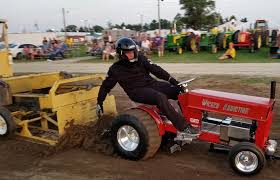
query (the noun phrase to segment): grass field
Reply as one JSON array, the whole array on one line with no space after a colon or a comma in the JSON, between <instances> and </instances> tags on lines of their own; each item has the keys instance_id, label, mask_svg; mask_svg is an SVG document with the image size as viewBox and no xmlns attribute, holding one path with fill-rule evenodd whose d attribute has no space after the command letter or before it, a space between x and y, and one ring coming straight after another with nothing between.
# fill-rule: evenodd
<instances>
[{"instance_id":1,"label":"grass field","mask_svg":"<svg viewBox=\"0 0 280 180\"><path fill-rule=\"evenodd\" d=\"M248 49L244 48L244 49L237 50L237 57L233 60L226 60L224 61L218 60L218 57L222 55L225 52L221 51L220 51L216 54L211 54L210 52L206 51L202 51L197 54L192 54L191 52L187 52L181 55L179 55L174 52L170 52L166 51L164 56L159 58L155 52L151 57L151 58L153 62L162 63L265 63L280 62L280 59L272 59L269 55L269 49L267 48L262 48L254 53L249 53ZM81 62L103 63L102 59L98 58L94 58L92 59ZM111 59L109 62L104 62L106 63L110 63L115 61Z\"/></svg>"},{"instance_id":2,"label":"grass field","mask_svg":"<svg viewBox=\"0 0 280 180\"><path fill-rule=\"evenodd\" d=\"M244 49L237 50L237 57L233 60L223 60L225 61L218 60L218 57L222 55L225 51L221 51L217 52L219 53L213 54L208 51L202 51L196 54L194 54L190 52L186 52L181 55L177 54L174 52L170 52L166 51L164 55L164 56L159 58L155 52L151 57L152 61L158 63L267 63L280 62L280 59L272 59L269 55L269 49L267 48L262 48L254 53L249 53L248 49L244 48ZM69 59L78 57L82 57L87 56L86 51L86 47L84 46L79 46L76 48L74 48L68 56ZM80 61L82 63L111 63L115 61L116 60L111 59L107 62L102 61L102 59L100 58L93 57L92 59ZM32 61L22 59L24 60L14 60L15 63L24 62L46 61L44 60L46 59L37 59Z\"/></svg>"}]
</instances>

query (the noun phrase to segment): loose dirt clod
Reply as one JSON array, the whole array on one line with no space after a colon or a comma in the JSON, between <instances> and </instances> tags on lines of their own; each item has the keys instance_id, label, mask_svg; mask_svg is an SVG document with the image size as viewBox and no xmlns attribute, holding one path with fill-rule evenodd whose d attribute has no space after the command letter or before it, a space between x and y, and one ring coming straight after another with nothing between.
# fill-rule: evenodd
<instances>
[{"instance_id":1,"label":"loose dirt clod","mask_svg":"<svg viewBox=\"0 0 280 180\"><path fill-rule=\"evenodd\" d=\"M47 156L65 151L74 148L80 148L86 150L102 153L109 155L113 154L113 148L111 144L110 135L110 134L109 130L111 125L111 121L113 120L114 116L104 116L94 122L92 122L86 125L77 125L73 124L73 122L70 123L68 128L65 129L65 135L61 136L56 146L52 147L51 147L46 151L43 153L46 157Z\"/></svg>"}]
</instances>

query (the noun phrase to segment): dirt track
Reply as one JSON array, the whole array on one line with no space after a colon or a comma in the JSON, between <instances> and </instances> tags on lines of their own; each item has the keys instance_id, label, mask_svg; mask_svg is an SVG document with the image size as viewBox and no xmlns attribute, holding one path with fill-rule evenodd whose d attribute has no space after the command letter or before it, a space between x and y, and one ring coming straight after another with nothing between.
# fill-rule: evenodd
<instances>
[{"instance_id":1,"label":"dirt track","mask_svg":"<svg viewBox=\"0 0 280 180\"><path fill-rule=\"evenodd\" d=\"M226 154L218 153L208 152L209 145L202 143L188 145L180 152L170 155L163 148L158 152L154 158L146 161L137 161L139 162L125 160L115 155L107 155L94 151L78 149L74 149L54 154L50 156L42 157L42 153L48 147L16 139L14 140L1 141L0 146L0 179L25 179L29 180L46 179L70 180L109 179L172 179L207 179L210 177L213 179L280 179L280 162L269 162L262 172L258 175L252 178L242 178L234 173L229 167ZM262 82L268 82L270 78L261 79L232 77L230 76L213 76L209 77L202 77L193 83L192 88L198 87L246 94L260 96L268 96L269 92L269 85ZM112 93L117 97L118 109L119 112L130 106L128 98L120 88L116 87ZM275 110L276 114L274 123L272 129L272 137L280 138L280 102L277 102ZM189 79L183 75L180 75L179 80ZM279 100L280 89L278 86L277 93Z\"/></svg>"}]
</instances>

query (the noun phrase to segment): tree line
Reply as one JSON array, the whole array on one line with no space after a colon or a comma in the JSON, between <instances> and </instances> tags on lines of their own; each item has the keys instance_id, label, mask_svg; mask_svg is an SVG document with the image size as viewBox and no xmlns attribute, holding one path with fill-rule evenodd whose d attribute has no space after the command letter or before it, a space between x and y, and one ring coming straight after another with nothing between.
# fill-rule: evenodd
<instances>
[{"instance_id":1,"label":"tree line","mask_svg":"<svg viewBox=\"0 0 280 180\"><path fill-rule=\"evenodd\" d=\"M237 18L233 15L229 17L222 17L222 15L215 10L215 0L179 0L181 8L184 12L184 14L179 13L170 21L166 19L161 19L161 29L168 29L173 28L173 25L176 24L176 28L179 33L183 28L191 28L197 30L208 30L223 23L231 21L233 19L237 20ZM116 28L120 29L125 28L138 31L142 31L153 30L158 29L158 21L154 19L150 23L138 24L128 24L124 23L118 24L113 24L110 22L107 23L107 28L111 29ZM61 31L72 32L101 32L106 28L99 25L92 26L88 27L79 27L75 25L68 25L65 29L61 29ZM241 19L241 22L248 22L247 17Z\"/></svg>"}]
</instances>

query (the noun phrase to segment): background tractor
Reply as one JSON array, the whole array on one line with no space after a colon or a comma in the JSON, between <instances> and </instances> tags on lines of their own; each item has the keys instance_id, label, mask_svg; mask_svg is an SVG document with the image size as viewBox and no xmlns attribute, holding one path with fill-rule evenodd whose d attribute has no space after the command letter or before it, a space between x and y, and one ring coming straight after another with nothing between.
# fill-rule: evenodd
<instances>
[{"instance_id":1,"label":"background tractor","mask_svg":"<svg viewBox=\"0 0 280 180\"><path fill-rule=\"evenodd\" d=\"M221 32L219 33L211 33L206 32L208 33L201 33L200 38L199 44L200 50L207 49L211 49L216 48L218 50L222 50L226 49L227 45L227 41L226 34Z\"/></svg>"},{"instance_id":2,"label":"background tractor","mask_svg":"<svg viewBox=\"0 0 280 180\"><path fill-rule=\"evenodd\" d=\"M237 48L245 47L250 49L249 50L250 52L254 52L256 50L260 49L262 46L262 37L261 33L257 31L253 32L250 32L237 30L237 31L234 32L231 37L232 37L232 42L234 43L234 47Z\"/></svg>"},{"instance_id":3,"label":"background tractor","mask_svg":"<svg viewBox=\"0 0 280 180\"><path fill-rule=\"evenodd\" d=\"M269 46L270 50L270 54L272 57L276 56L277 58L277 52L279 48L280 42L279 35L279 31L277 30L272 30L271 35L271 41Z\"/></svg>"},{"instance_id":4,"label":"background tractor","mask_svg":"<svg viewBox=\"0 0 280 180\"><path fill-rule=\"evenodd\" d=\"M166 38L165 47L166 50L174 52L178 52L176 53L181 54L183 53L183 39L181 34L168 34Z\"/></svg>"},{"instance_id":5,"label":"background tractor","mask_svg":"<svg viewBox=\"0 0 280 180\"><path fill-rule=\"evenodd\" d=\"M183 52L188 51L197 52L198 48L197 43L198 45L198 36L191 32L185 32L187 33L175 34L168 34L167 36L167 40L165 43L165 49L169 50L170 51L174 51L178 53L178 54L182 54Z\"/></svg>"},{"instance_id":6,"label":"background tractor","mask_svg":"<svg viewBox=\"0 0 280 180\"><path fill-rule=\"evenodd\" d=\"M270 36L269 30L268 23L267 21L262 19L263 20L256 20L256 21L254 25L254 31L260 33L261 35L262 42L262 46L268 46L269 44L269 34Z\"/></svg>"}]
</instances>

